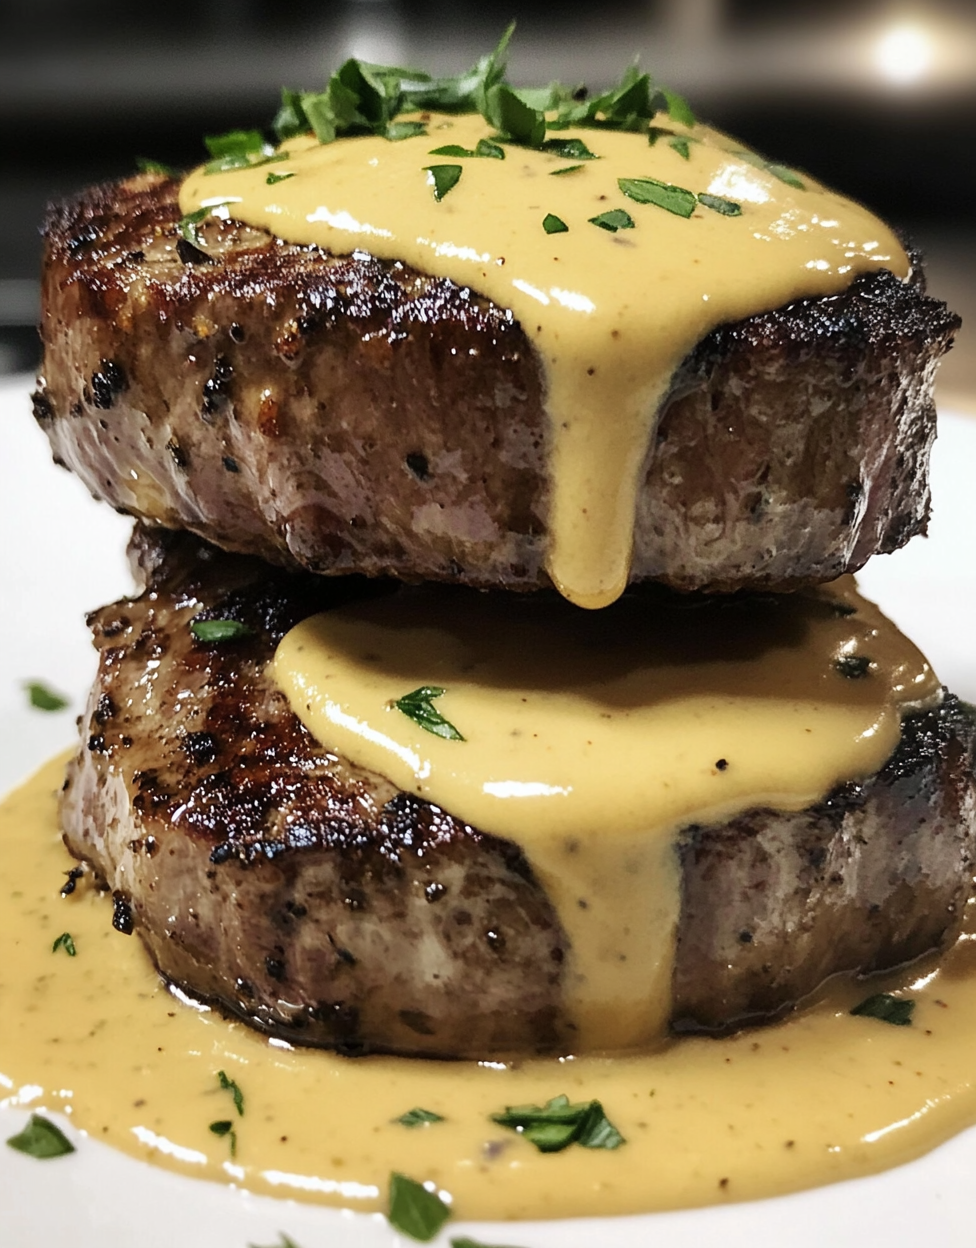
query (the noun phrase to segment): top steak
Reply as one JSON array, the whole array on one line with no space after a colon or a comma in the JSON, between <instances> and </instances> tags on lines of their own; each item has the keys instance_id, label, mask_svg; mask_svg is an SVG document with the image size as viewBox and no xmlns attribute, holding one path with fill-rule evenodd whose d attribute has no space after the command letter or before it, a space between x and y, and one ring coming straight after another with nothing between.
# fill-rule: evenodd
<instances>
[{"instance_id":1,"label":"top steak","mask_svg":"<svg viewBox=\"0 0 976 1248\"><path fill-rule=\"evenodd\" d=\"M178 182L156 175L93 189L49 212L43 299L44 363L34 409L57 458L116 508L164 527L186 528L222 547L295 568L524 588L543 586L549 492L544 381L539 359L512 314L458 285L361 253L339 258L315 247L291 245L250 226L210 219L202 228L206 252L179 238ZM924 531L928 513L927 460L934 433L933 374L959 323L943 304L925 297L918 265L909 284L883 271L859 279L842 295L798 302L715 330L693 352L677 373L649 459L637 510L632 580L658 580L678 589L786 588L833 578Z\"/></svg>"}]
</instances>

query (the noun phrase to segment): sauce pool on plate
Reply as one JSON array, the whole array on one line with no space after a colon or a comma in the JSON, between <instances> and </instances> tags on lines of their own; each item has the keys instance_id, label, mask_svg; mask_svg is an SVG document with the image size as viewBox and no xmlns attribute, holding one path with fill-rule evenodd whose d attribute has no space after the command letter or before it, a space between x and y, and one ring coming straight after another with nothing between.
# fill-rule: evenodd
<instances>
[{"instance_id":1,"label":"sauce pool on plate","mask_svg":"<svg viewBox=\"0 0 976 1248\"><path fill-rule=\"evenodd\" d=\"M262 1192L366 1210L386 1209L390 1171L400 1171L451 1194L454 1215L469 1219L609 1215L759 1198L876 1171L915 1158L976 1120L976 927L971 906L965 935L944 959L875 981L835 983L816 1005L785 1022L723 1040L683 1039L647 1056L538 1060L512 1064L342 1058L325 1052L295 1050L173 996L155 974L140 944L111 928L112 901L82 880L66 899L59 894L72 862L60 844L55 807L65 761L59 758L10 796L0 809L0 999L8 1025L0 1033L0 1080L7 1104L64 1112L88 1134L162 1166ZM597 1099L626 1142L611 1150L571 1147L548 1155L490 1118L510 1105L542 1104L563 1093L573 1101ZM883 990L916 1002L909 1026L848 1013L867 994ZM395 1120L419 1107L444 1119L410 1129ZM67 931L76 956L51 946ZM243 1093L243 1116L220 1073ZM234 1156L229 1132L217 1136L210 1124L232 1123Z\"/></svg>"}]
</instances>

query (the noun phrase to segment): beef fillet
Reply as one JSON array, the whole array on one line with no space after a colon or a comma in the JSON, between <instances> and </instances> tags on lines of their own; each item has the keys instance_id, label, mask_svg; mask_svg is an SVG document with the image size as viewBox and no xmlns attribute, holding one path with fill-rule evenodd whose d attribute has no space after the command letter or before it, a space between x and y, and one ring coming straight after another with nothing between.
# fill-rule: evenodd
<instances>
[{"instance_id":1,"label":"beef fillet","mask_svg":"<svg viewBox=\"0 0 976 1248\"><path fill-rule=\"evenodd\" d=\"M563 974L571 952L554 909L520 850L340 759L312 740L264 671L277 640L300 618L363 593L396 592L378 582L285 574L251 558L223 554L191 536L138 533L133 550L148 584L141 596L101 609L91 617L100 666L61 806L65 841L115 895L115 926L139 933L162 974L185 990L292 1041L361 1052L473 1057L572 1050L572 1033L563 998ZM874 778L839 788L818 806L796 813L752 809L724 825L687 828L680 839L683 896L674 979L674 1024L678 1029L719 1030L781 1013L836 971L881 969L912 959L955 938L971 887L976 833L973 720L948 696L940 708L906 720L897 752ZM195 641L189 623L207 617L240 620L250 634L218 645Z\"/></svg>"},{"instance_id":2,"label":"beef fillet","mask_svg":"<svg viewBox=\"0 0 976 1248\"><path fill-rule=\"evenodd\" d=\"M86 192L49 212L43 297L44 362L34 408L58 461L79 474L93 494L130 515L295 569L453 581L483 587L534 588L543 585L549 491L544 382L536 352L511 314L465 288L362 253L338 258L316 247L292 245L247 225L210 219L201 227L205 252L178 236L178 183L155 174ZM806 300L715 330L679 368L651 453L637 510L632 580L657 580L679 589L785 588L832 579L924 532L929 508L927 464L934 433L933 376L959 322L944 305L925 296L919 267L907 285L884 271L860 278L841 296Z\"/></svg>"}]
</instances>

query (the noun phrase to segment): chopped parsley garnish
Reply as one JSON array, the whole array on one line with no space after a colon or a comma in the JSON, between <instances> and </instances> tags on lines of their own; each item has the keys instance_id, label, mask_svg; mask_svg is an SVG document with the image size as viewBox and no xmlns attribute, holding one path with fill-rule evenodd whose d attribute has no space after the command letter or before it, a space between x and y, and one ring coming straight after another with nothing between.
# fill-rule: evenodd
<instances>
[{"instance_id":1,"label":"chopped parsley garnish","mask_svg":"<svg viewBox=\"0 0 976 1248\"><path fill-rule=\"evenodd\" d=\"M428 133L426 124L418 121L406 120L389 123L384 132L384 137L393 142L400 141L410 138L424 136Z\"/></svg>"},{"instance_id":2,"label":"chopped parsley garnish","mask_svg":"<svg viewBox=\"0 0 976 1248\"><path fill-rule=\"evenodd\" d=\"M548 139L542 145L542 150L561 158L579 161L586 161L600 159L586 145L583 141L577 138L568 139Z\"/></svg>"},{"instance_id":3,"label":"chopped parsley garnish","mask_svg":"<svg viewBox=\"0 0 976 1248\"><path fill-rule=\"evenodd\" d=\"M144 173L156 173L164 175L168 177L176 177L180 176L179 171L168 165L150 158L142 157L137 157L135 162L137 170Z\"/></svg>"},{"instance_id":4,"label":"chopped parsley garnish","mask_svg":"<svg viewBox=\"0 0 976 1248\"><path fill-rule=\"evenodd\" d=\"M551 234L567 232L569 228L563 220L554 214L548 213L543 220L543 228L547 234Z\"/></svg>"},{"instance_id":5,"label":"chopped parsley garnish","mask_svg":"<svg viewBox=\"0 0 976 1248\"><path fill-rule=\"evenodd\" d=\"M390 1177L389 1200L389 1220L393 1228L421 1242L428 1242L435 1236L450 1216L450 1208L437 1194L426 1186L400 1173L393 1172Z\"/></svg>"},{"instance_id":6,"label":"chopped parsley garnish","mask_svg":"<svg viewBox=\"0 0 976 1248\"><path fill-rule=\"evenodd\" d=\"M230 1154L232 1158L236 1157L237 1145L237 1137L231 1120L219 1120L209 1123L209 1130L216 1136L221 1138L228 1137L230 1149Z\"/></svg>"},{"instance_id":7,"label":"chopped parsley garnish","mask_svg":"<svg viewBox=\"0 0 976 1248\"><path fill-rule=\"evenodd\" d=\"M593 224L610 232L617 232L618 230L634 228L634 221L627 212L621 209L612 209L587 220Z\"/></svg>"},{"instance_id":8,"label":"chopped parsley garnish","mask_svg":"<svg viewBox=\"0 0 976 1248\"><path fill-rule=\"evenodd\" d=\"M490 140L482 138L477 143L475 149L475 155L478 157L505 160L505 153L502 146Z\"/></svg>"},{"instance_id":9,"label":"chopped parsley garnish","mask_svg":"<svg viewBox=\"0 0 976 1248\"><path fill-rule=\"evenodd\" d=\"M696 116L685 98L679 94L663 86L660 90L664 97L666 110L669 116L677 122L690 128L697 124Z\"/></svg>"},{"instance_id":10,"label":"chopped parsley garnish","mask_svg":"<svg viewBox=\"0 0 976 1248\"><path fill-rule=\"evenodd\" d=\"M618 179L618 187L624 195L638 203L655 205L684 218L690 217L694 211L697 203L697 196L689 190L648 177Z\"/></svg>"},{"instance_id":11,"label":"chopped parsley garnish","mask_svg":"<svg viewBox=\"0 0 976 1248\"><path fill-rule=\"evenodd\" d=\"M559 1095L542 1107L532 1105L509 1107L503 1113L492 1115L492 1121L521 1134L543 1152L559 1152L574 1143L590 1149L616 1149L626 1141L607 1118L599 1100L572 1104L565 1095Z\"/></svg>"},{"instance_id":12,"label":"chopped parsley garnish","mask_svg":"<svg viewBox=\"0 0 976 1248\"><path fill-rule=\"evenodd\" d=\"M788 167L774 163L768 163L765 167L769 173L784 183L796 189L805 190L805 184L793 170Z\"/></svg>"},{"instance_id":13,"label":"chopped parsley garnish","mask_svg":"<svg viewBox=\"0 0 976 1248\"><path fill-rule=\"evenodd\" d=\"M448 143L431 150L431 154L462 159L477 157L505 159L503 144L521 145L578 163L549 172L556 176L578 171L581 162L600 158L580 137L548 137L549 132L573 128L608 129L646 134L651 145L663 138L682 159L690 161L691 145L701 139L653 122L659 116L691 131L698 123L685 98L655 82L632 63L615 86L591 97L583 86L571 88L557 82L543 88L515 88L506 81L507 50L515 25L511 23L494 49L457 76L435 77L420 69L380 65L351 57L333 73L322 92L282 89L281 103L271 127L280 144L297 135L311 133L323 144L358 135L375 135L395 141L428 135L428 123L406 115L430 110L458 114L480 113L497 132L470 148ZM724 216L741 216L742 206L721 196L703 195L649 178L621 179L629 197L688 218L698 203ZM206 173L252 166L286 158L285 152L276 154L259 130L237 130L205 140L211 157ZM443 164L422 167L439 203L460 181L462 165ZM798 190L806 186L794 171L749 151L730 147L729 151ZM634 227L630 216L618 208L589 219L610 232ZM185 243L201 246L197 226L210 208L184 217L179 228ZM268 175L269 185L292 174Z\"/></svg>"},{"instance_id":14,"label":"chopped parsley garnish","mask_svg":"<svg viewBox=\"0 0 976 1248\"><path fill-rule=\"evenodd\" d=\"M806 190L805 184L795 171L788 167L777 163L768 161L757 153L748 149L731 149L731 154L756 168L766 172L786 184L796 189Z\"/></svg>"},{"instance_id":15,"label":"chopped parsley garnish","mask_svg":"<svg viewBox=\"0 0 976 1248\"><path fill-rule=\"evenodd\" d=\"M244 1116L244 1097L240 1088L234 1080L229 1078L223 1070L217 1072L217 1076L221 1089L231 1092L235 1108L239 1116Z\"/></svg>"},{"instance_id":16,"label":"chopped parsley garnish","mask_svg":"<svg viewBox=\"0 0 976 1248\"><path fill-rule=\"evenodd\" d=\"M267 185L273 185L285 180L295 177L295 173L291 171L280 173L272 172L267 173L266 182Z\"/></svg>"},{"instance_id":17,"label":"chopped parsley garnish","mask_svg":"<svg viewBox=\"0 0 976 1248\"><path fill-rule=\"evenodd\" d=\"M697 198L702 205L725 216L740 216L742 212L741 204L726 198L706 193L700 193Z\"/></svg>"},{"instance_id":18,"label":"chopped parsley garnish","mask_svg":"<svg viewBox=\"0 0 976 1248\"><path fill-rule=\"evenodd\" d=\"M182 217L177 226L177 230L180 236L195 247L201 247L203 242L197 227L210 215L210 208L200 208Z\"/></svg>"},{"instance_id":19,"label":"chopped parsley garnish","mask_svg":"<svg viewBox=\"0 0 976 1248\"><path fill-rule=\"evenodd\" d=\"M581 164L575 164L563 168L551 171L549 176L557 176L574 172L585 167Z\"/></svg>"},{"instance_id":20,"label":"chopped parsley garnish","mask_svg":"<svg viewBox=\"0 0 976 1248\"><path fill-rule=\"evenodd\" d=\"M279 1242L275 1245L264 1246L249 1244L247 1248L300 1248L289 1236L282 1232L279 1232Z\"/></svg>"},{"instance_id":21,"label":"chopped parsley garnish","mask_svg":"<svg viewBox=\"0 0 976 1248\"><path fill-rule=\"evenodd\" d=\"M193 635L199 641L217 643L246 637L252 635L252 630L246 625L238 621L230 619L216 619L212 620L193 620L189 626Z\"/></svg>"},{"instance_id":22,"label":"chopped parsley garnish","mask_svg":"<svg viewBox=\"0 0 976 1248\"><path fill-rule=\"evenodd\" d=\"M288 158L288 152L275 153L273 146L266 142L259 130L235 130L222 135L208 136L203 140L212 158L204 167L204 174L210 175L277 162Z\"/></svg>"},{"instance_id":23,"label":"chopped parsley garnish","mask_svg":"<svg viewBox=\"0 0 976 1248\"><path fill-rule=\"evenodd\" d=\"M434 686L422 686L396 700L391 704L426 731L447 740L465 741L463 735L433 707L432 700L446 694L446 688Z\"/></svg>"},{"instance_id":24,"label":"chopped parsley garnish","mask_svg":"<svg viewBox=\"0 0 976 1248\"><path fill-rule=\"evenodd\" d=\"M24 688L27 693L29 703L32 708L48 712L56 712L64 709L69 705L69 701L61 695L53 691L41 682L35 681L25 682Z\"/></svg>"},{"instance_id":25,"label":"chopped parsley garnish","mask_svg":"<svg viewBox=\"0 0 976 1248\"><path fill-rule=\"evenodd\" d=\"M869 1017L897 1026L910 1025L915 1005L914 1000L898 998L888 993L878 993L868 997L850 1010L850 1015Z\"/></svg>"},{"instance_id":26,"label":"chopped parsley garnish","mask_svg":"<svg viewBox=\"0 0 976 1248\"><path fill-rule=\"evenodd\" d=\"M203 141L211 157L218 159L226 157L247 157L263 154L265 143L262 133L257 130L246 130L236 129L220 135L206 136Z\"/></svg>"},{"instance_id":27,"label":"chopped parsley garnish","mask_svg":"<svg viewBox=\"0 0 976 1248\"><path fill-rule=\"evenodd\" d=\"M203 248L203 239L199 232L198 227L215 209L226 206L230 201L220 201L195 210L181 218L177 225L177 231L181 238L196 248Z\"/></svg>"},{"instance_id":28,"label":"chopped parsley garnish","mask_svg":"<svg viewBox=\"0 0 976 1248\"><path fill-rule=\"evenodd\" d=\"M456 186L460 179L463 171L462 166L454 164L440 164L423 167L428 176L428 184L432 187L435 200L439 202Z\"/></svg>"},{"instance_id":29,"label":"chopped parsley garnish","mask_svg":"<svg viewBox=\"0 0 976 1248\"><path fill-rule=\"evenodd\" d=\"M514 89L502 83L497 83L486 92L484 108L480 111L504 138L514 143L535 148L540 148L544 144L546 129L546 119L544 111L535 109L526 104Z\"/></svg>"},{"instance_id":30,"label":"chopped parsley garnish","mask_svg":"<svg viewBox=\"0 0 976 1248\"><path fill-rule=\"evenodd\" d=\"M6 1140L7 1146L37 1159L48 1159L69 1154L76 1151L74 1146L57 1126L48 1119L35 1113L31 1115L27 1124L22 1131Z\"/></svg>"},{"instance_id":31,"label":"chopped parsley garnish","mask_svg":"<svg viewBox=\"0 0 976 1248\"><path fill-rule=\"evenodd\" d=\"M843 655L835 660L834 667L841 676L850 679L859 679L868 676L871 662L867 656L859 655Z\"/></svg>"},{"instance_id":32,"label":"chopped parsley garnish","mask_svg":"<svg viewBox=\"0 0 976 1248\"><path fill-rule=\"evenodd\" d=\"M420 1107L415 1107L392 1121L398 1124L410 1128L414 1128L444 1121L443 1116Z\"/></svg>"},{"instance_id":33,"label":"chopped parsley garnish","mask_svg":"<svg viewBox=\"0 0 976 1248\"><path fill-rule=\"evenodd\" d=\"M76 946L70 933L66 932L60 935L52 944L52 952L56 952L63 948L68 956L72 958L76 956Z\"/></svg>"},{"instance_id":34,"label":"chopped parsley garnish","mask_svg":"<svg viewBox=\"0 0 976 1248\"><path fill-rule=\"evenodd\" d=\"M426 123L400 115L431 110L449 113L481 113L503 141L545 150L579 161L597 158L581 139L547 140L547 132L583 127L645 131L656 113L664 113L689 128L695 125L694 115L681 97L652 83L650 76L631 64L615 87L589 98L584 88L568 88L558 83L539 89L514 88L505 81L508 47L515 24L509 25L496 47L459 75L436 78L419 69L380 65L351 58L332 74L322 91L314 92L284 88L272 129L279 142L311 131L322 144L344 137L371 134L397 140L426 134ZM212 169L244 167L269 158L262 134L256 131L235 131L211 138L209 145ZM474 154L499 157L479 145Z\"/></svg>"},{"instance_id":35,"label":"chopped parsley garnish","mask_svg":"<svg viewBox=\"0 0 976 1248\"><path fill-rule=\"evenodd\" d=\"M465 158L473 158L478 157L505 160L504 148L499 144L487 139L481 138L474 149L469 149L456 144L449 144L431 150L429 154Z\"/></svg>"}]
</instances>

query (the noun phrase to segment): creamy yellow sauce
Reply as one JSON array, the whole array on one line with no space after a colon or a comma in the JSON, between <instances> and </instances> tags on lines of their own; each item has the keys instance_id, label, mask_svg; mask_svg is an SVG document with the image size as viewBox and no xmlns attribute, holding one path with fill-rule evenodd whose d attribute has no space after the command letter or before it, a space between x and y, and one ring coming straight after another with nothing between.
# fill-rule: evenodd
<instances>
[{"instance_id":1,"label":"creamy yellow sauce","mask_svg":"<svg viewBox=\"0 0 976 1248\"><path fill-rule=\"evenodd\" d=\"M795 189L741 157L733 140L704 126L694 127L687 161L664 140L650 147L646 135L589 129L559 132L556 138L581 138L598 157L572 172L551 176L577 162L539 151L507 145L504 160L430 155L445 143L471 149L492 130L479 115L431 115L428 135L395 142L371 135L321 145L307 136L287 141L287 161L209 176L199 169L185 180L179 203L187 214L204 205L299 244L317 244L339 255L361 249L455 281L511 310L537 351L547 379L550 484L547 568L556 587L579 606L602 607L619 596L628 580L637 492L643 479L657 413L678 364L711 328L804 297L836 294L861 273L884 267L906 278L910 264L895 235L871 213L803 175L804 189ZM742 215L731 218L699 205L689 220L622 195L617 179L648 177L740 203ZM460 163L461 181L438 203L424 166ZM596 215L618 208L630 213L635 228L609 232L589 222ZM548 235L542 225L548 213L561 218L568 231Z\"/></svg>"},{"instance_id":2,"label":"creamy yellow sauce","mask_svg":"<svg viewBox=\"0 0 976 1248\"><path fill-rule=\"evenodd\" d=\"M685 1039L648 1057L531 1061L516 1067L371 1058L349 1059L272 1044L243 1026L180 1002L161 985L138 940L111 928L111 901L83 882L68 899L58 893L71 861L58 837L56 803L65 761L56 759L0 806L0 1081L4 1103L64 1112L91 1136L171 1169L268 1193L368 1210L385 1208L389 1173L395 1169L449 1192L457 1217L528 1218L627 1213L762 1197L876 1171L916 1157L976 1120L976 936L970 904L967 933L938 968L928 963L869 984L836 983L818 1006L781 1024L725 1040ZM563 1092L575 1099L599 1098L627 1142L612 1153L582 1149L546 1155L488 1118L508 1104L539 1103ZM917 1002L912 1024L902 1028L846 1013L852 1004L879 988L902 989ZM440 1113L447 1121L411 1130L390 1121L416 1105ZM245 1099L242 1118L216 1078L220 1069L239 1084ZM236 1158L208 1124L229 1118L235 1123ZM76 957L50 947L65 930L73 935Z\"/></svg>"},{"instance_id":3,"label":"creamy yellow sauce","mask_svg":"<svg viewBox=\"0 0 976 1248\"><path fill-rule=\"evenodd\" d=\"M599 612L581 612L556 596L497 596L430 585L309 617L284 636L276 655L273 673L294 711L323 746L474 825L518 843L547 891L571 944L565 991L581 1052L648 1045L664 1034L671 1011L673 949L681 902L676 837L683 826L720 822L753 807L798 811L820 800L838 783L877 772L898 743L902 715L938 700L940 684L923 656L846 578L816 591L731 605L632 595ZM443 739L420 726L395 705L397 699L424 685L446 690L431 704L465 739ZM847 656L871 661L866 675L850 679L837 669Z\"/></svg>"}]
</instances>

